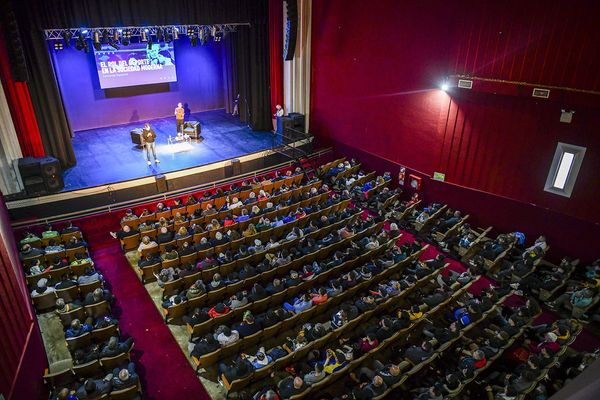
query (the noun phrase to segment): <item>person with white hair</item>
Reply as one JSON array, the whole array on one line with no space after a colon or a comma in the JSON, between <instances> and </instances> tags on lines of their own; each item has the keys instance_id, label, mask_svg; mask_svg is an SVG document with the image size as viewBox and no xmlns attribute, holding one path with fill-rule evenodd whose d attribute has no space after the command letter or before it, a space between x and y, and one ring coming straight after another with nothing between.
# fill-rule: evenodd
<instances>
[{"instance_id":1,"label":"person with white hair","mask_svg":"<svg viewBox=\"0 0 600 400\"><path fill-rule=\"evenodd\" d=\"M138 384L139 378L135 370L135 364L131 361L126 368L115 368L113 371L112 386L112 390L119 390L127 388Z\"/></svg>"},{"instance_id":2,"label":"person with white hair","mask_svg":"<svg viewBox=\"0 0 600 400\"><path fill-rule=\"evenodd\" d=\"M48 279L44 278L40 278L36 284L36 288L31 292L31 296L35 297L36 296L40 296L48 293L55 292L55 288L51 286L48 285Z\"/></svg>"},{"instance_id":3,"label":"person with white hair","mask_svg":"<svg viewBox=\"0 0 600 400\"><path fill-rule=\"evenodd\" d=\"M233 198L230 203L229 198L227 198L227 209L232 210L243 206L244 205L237 197L233 197Z\"/></svg>"}]
</instances>

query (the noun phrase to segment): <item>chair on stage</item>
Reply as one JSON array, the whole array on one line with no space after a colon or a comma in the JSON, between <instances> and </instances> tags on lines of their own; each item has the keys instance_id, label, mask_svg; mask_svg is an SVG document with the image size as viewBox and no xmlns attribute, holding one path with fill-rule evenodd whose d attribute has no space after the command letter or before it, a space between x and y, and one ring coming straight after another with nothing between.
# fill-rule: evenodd
<instances>
[{"instance_id":1,"label":"chair on stage","mask_svg":"<svg viewBox=\"0 0 600 400\"><path fill-rule=\"evenodd\" d=\"M201 126L199 121L187 121L186 123L185 121L183 128L183 132L184 136L187 135L191 138L196 139L196 141L203 140L203 137L200 135L201 131Z\"/></svg>"}]
</instances>

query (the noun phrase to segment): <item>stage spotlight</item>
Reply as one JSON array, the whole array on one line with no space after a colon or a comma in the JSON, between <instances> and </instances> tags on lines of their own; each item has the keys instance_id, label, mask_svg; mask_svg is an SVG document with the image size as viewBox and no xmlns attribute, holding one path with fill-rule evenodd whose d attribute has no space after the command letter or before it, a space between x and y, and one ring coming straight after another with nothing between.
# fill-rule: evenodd
<instances>
[{"instance_id":1,"label":"stage spotlight","mask_svg":"<svg viewBox=\"0 0 600 400\"><path fill-rule=\"evenodd\" d=\"M147 39L148 34L148 30L147 28L143 30L142 29L141 36L141 41L144 42L148 41L148 37Z\"/></svg>"},{"instance_id":2,"label":"stage spotlight","mask_svg":"<svg viewBox=\"0 0 600 400\"><path fill-rule=\"evenodd\" d=\"M120 30L114 30L113 33L113 41L115 42L119 42L119 33L120 33L123 31L119 29Z\"/></svg>"},{"instance_id":3,"label":"stage spotlight","mask_svg":"<svg viewBox=\"0 0 600 400\"><path fill-rule=\"evenodd\" d=\"M195 32L195 28L191 26L190 25L187 29L187 36L191 37L194 36Z\"/></svg>"},{"instance_id":4,"label":"stage spotlight","mask_svg":"<svg viewBox=\"0 0 600 400\"><path fill-rule=\"evenodd\" d=\"M53 44L54 50L63 50L64 48L63 42L59 41L54 41Z\"/></svg>"},{"instance_id":5,"label":"stage spotlight","mask_svg":"<svg viewBox=\"0 0 600 400\"><path fill-rule=\"evenodd\" d=\"M153 40L151 35L149 35L148 40L148 49L152 49L153 44Z\"/></svg>"},{"instance_id":6,"label":"stage spotlight","mask_svg":"<svg viewBox=\"0 0 600 400\"><path fill-rule=\"evenodd\" d=\"M72 36L71 32L67 30L63 32L62 36L64 43L65 46L69 47Z\"/></svg>"},{"instance_id":7,"label":"stage spotlight","mask_svg":"<svg viewBox=\"0 0 600 400\"><path fill-rule=\"evenodd\" d=\"M119 47L118 42L113 41L115 40L110 40L108 44L116 50L120 50L120 45Z\"/></svg>"},{"instance_id":8,"label":"stage spotlight","mask_svg":"<svg viewBox=\"0 0 600 400\"><path fill-rule=\"evenodd\" d=\"M178 40L179 38L179 31L177 27L174 27L173 30L173 38L174 40Z\"/></svg>"},{"instance_id":9,"label":"stage spotlight","mask_svg":"<svg viewBox=\"0 0 600 400\"><path fill-rule=\"evenodd\" d=\"M223 31L215 26L213 26L211 31L213 38L214 41L216 42L220 42L223 37Z\"/></svg>"},{"instance_id":10,"label":"stage spotlight","mask_svg":"<svg viewBox=\"0 0 600 400\"><path fill-rule=\"evenodd\" d=\"M448 91L450 87L448 83L446 82L445 82L440 86L441 90L446 91Z\"/></svg>"},{"instance_id":11,"label":"stage spotlight","mask_svg":"<svg viewBox=\"0 0 600 400\"><path fill-rule=\"evenodd\" d=\"M79 51L83 50L84 48L85 43L85 39L83 34L84 33L80 32L77 39L75 41L75 48Z\"/></svg>"},{"instance_id":12,"label":"stage spotlight","mask_svg":"<svg viewBox=\"0 0 600 400\"><path fill-rule=\"evenodd\" d=\"M127 29L123 30L121 36L121 41L122 45L127 46L129 45L131 36L131 32ZM119 31L121 31L120 29Z\"/></svg>"},{"instance_id":13,"label":"stage spotlight","mask_svg":"<svg viewBox=\"0 0 600 400\"><path fill-rule=\"evenodd\" d=\"M159 42L163 41L164 37L163 30L162 28L158 28L156 34L157 38L157 42Z\"/></svg>"},{"instance_id":14,"label":"stage spotlight","mask_svg":"<svg viewBox=\"0 0 600 400\"><path fill-rule=\"evenodd\" d=\"M209 28L205 26L202 26L200 32L200 42L203 47L207 42L209 38Z\"/></svg>"},{"instance_id":15,"label":"stage spotlight","mask_svg":"<svg viewBox=\"0 0 600 400\"><path fill-rule=\"evenodd\" d=\"M102 43L104 44L108 43L108 37L109 35L107 30L103 30L102 35Z\"/></svg>"},{"instance_id":16,"label":"stage spotlight","mask_svg":"<svg viewBox=\"0 0 600 400\"><path fill-rule=\"evenodd\" d=\"M173 40L172 39L171 35L168 29L165 29L164 34L164 41L165 43L169 43Z\"/></svg>"},{"instance_id":17,"label":"stage spotlight","mask_svg":"<svg viewBox=\"0 0 600 400\"><path fill-rule=\"evenodd\" d=\"M93 34L93 46L95 50L100 51L101 49L101 45L98 31L94 31Z\"/></svg>"}]
</instances>

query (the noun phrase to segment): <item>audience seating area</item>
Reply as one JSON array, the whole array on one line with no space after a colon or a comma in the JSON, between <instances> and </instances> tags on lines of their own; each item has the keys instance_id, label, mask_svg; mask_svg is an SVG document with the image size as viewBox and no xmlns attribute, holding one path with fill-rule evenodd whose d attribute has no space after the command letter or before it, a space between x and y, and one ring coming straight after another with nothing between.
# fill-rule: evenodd
<instances>
[{"instance_id":1,"label":"audience seating area","mask_svg":"<svg viewBox=\"0 0 600 400\"><path fill-rule=\"evenodd\" d=\"M542 236L528 246L520 232L493 234L493 227L471 227L471 216L441 203L426 203L415 194L407 200L400 189L392 189L391 174L365 173L358 161L341 158L321 165L314 175L299 168L275 172L208 191L123 211L119 216L121 230L109 233L120 243L143 285L159 285L165 324L187 327L189 346L182 349L202 379L217 380L228 396L251 396L255 399L309 399L328 393L331 398L384 399L401 391L419 399L466 398L527 399L547 389L543 379L550 374L560 375L559 365L575 358L591 356L571 348L599 302L600 262L582 271L578 260L564 259L558 266L545 259L550 248ZM23 267L37 313L55 312L64 326L66 345L73 357L73 367L47 373L45 379L56 399L66 390L82 391L93 380L98 398L125 399L142 396L141 385L130 357L133 339L122 339L111 309L112 295L92 259L81 232L69 223L61 234L49 226L38 235L26 233L21 242ZM122 350L103 358L100 350L109 346ZM509 375L507 365L516 369Z\"/></svg>"}]
</instances>

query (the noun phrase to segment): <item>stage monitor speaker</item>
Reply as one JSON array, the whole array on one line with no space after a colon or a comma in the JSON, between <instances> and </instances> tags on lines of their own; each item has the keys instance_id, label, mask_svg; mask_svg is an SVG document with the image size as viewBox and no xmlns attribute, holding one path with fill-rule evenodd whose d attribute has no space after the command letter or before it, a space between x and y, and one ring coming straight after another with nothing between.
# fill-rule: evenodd
<instances>
[{"instance_id":1,"label":"stage monitor speaker","mask_svg":"<svg viewBox=\"0 0 600 400\"><path fill-rule=\"evenodd\" d=\"M26 157L18 160L18 166L19 172L23 180L29 177L37 176L41 176L40 163L40 159L32 157Z\"/></svg>"},{"instance_id":2,"label":"stage monitor speaker","mask_svg":"<svg viewBox=\"0 0 600 400\"><path fill-rule=\"evenodd\" d=\"M284 52L284 60L288 61L293 60L295 52L296 46L297 35L298 25L298 17L297 0L286 0L287 17L285 33Z\"/></svg>"},{"instance_id":3,"label":"stage monitor speaker","mask_svg":"<svg viewBox=\"0 0 600 400\"><path fill-rule=\"evenodd\" d=\"M162 174L157 174L159 175L155 175L156 186L157 190L159 193L163 193L168 191L168 186L166 176Z\"/></svg>"},{"instance_id":4,"label":"stage monitor speaker","mask_svg":"<svg viewBox=\"0 0 600 400\"><path fill-rule=\"evenodd\" d=\"M40 159L40 165L41 175L45 183L47 191L51 193L61 191L64 187L64 182L62 176L62 169L59 160L53 157L46 157Z\"/></svg>"},{"instance_id":5,"label":"stage monitor speaker","mask_svg":"<svg viewBox=\"0 0 600 400\"><path fill-rule=\"evenodd\" d=\"M46 185L43 178L39 176L32 176L24 179L23 181L25 189L27 195L42 195L47 193Z\"/></svg>"}]
</instances>

